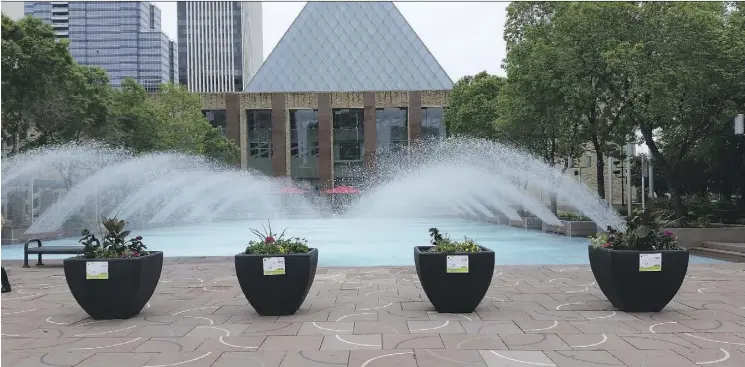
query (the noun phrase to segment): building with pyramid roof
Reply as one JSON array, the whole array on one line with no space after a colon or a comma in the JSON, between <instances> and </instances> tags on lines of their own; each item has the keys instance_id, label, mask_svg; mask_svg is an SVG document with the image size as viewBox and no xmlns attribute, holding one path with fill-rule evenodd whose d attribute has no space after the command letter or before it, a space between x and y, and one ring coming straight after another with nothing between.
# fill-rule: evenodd
<instances>
[{"instance_id":1,"label":"building with pyramid roof","mask_svg":"<svg viewBox=\"0 0 745 367\"><path fill-rule=\"evenodd\" d=\"M381 155L402 154L401 148L421 139L433 139L445 136L443 121L444 110L453 82L392 2L308 2L242 93L202 94L203 111L213 125L224 129L226 135L241 145L241 168L252 168L273 176L288 176L319 188L343 185L360 186L364 181L362 177L375 167L375 162Z\"/></svg>"}]
</instances>

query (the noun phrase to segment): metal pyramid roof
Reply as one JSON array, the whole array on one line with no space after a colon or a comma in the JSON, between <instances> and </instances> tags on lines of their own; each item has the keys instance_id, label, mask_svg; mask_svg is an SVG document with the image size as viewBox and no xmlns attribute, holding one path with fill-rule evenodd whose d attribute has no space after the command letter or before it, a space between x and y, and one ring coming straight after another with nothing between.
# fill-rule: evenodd
<instances>
[{"instance_id":1,"label":"metal pyramid roof","mask_svg":"<svg viewBox=\"0 0 745 367\"><path fill-rule=\"evenodd\" d=\"M247 86L245 92L338 92L361 91L442 90L452 89L453 82L392 2L308 2Z\"/></svg>"}]
</instances>

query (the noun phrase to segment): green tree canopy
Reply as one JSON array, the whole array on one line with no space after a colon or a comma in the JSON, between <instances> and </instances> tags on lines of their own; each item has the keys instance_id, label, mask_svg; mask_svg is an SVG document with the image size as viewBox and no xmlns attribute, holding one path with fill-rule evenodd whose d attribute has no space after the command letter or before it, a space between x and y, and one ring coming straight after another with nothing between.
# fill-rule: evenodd
<instances>
[{"instance_id":1,"label":"green tree canopy","mask_svg":"<svg viewBox=\"0 0 745 367\"><path fill-rule=\"evenodd\" d=\"M449 132L455 135L464 135L483 138L493 138L495 134L495 128L494 124L497 119L497 101L501 90L505 83L505 79L495 75L491 75L486 72L482 72L472 76L465 76L456 82L450 95L450 102L445 114L444 120Z\"/></svg>"},{"instance_id":2,"label":"green tree canopy","mask_svg":"<svg viewBox=\"0 0 745 367\"><path fill-rule=\"evenodd\" d=\"M163 84L157 94L151 95L133 79L125 79L119 88L113 89L105 72L101 68L77 65L69 53L67 40L58 40L50 26L35 18L29 17L16 21L2 15L2 101L3 143L11 154L30 148L60 143L96 140L115 146L128 148L134 152L171 151L205 155L213 159L232 164L239 162L239 149L234 141L226 138L210 125L202 113L199 95L172 84Z\"/></svg>"}]
</instances>

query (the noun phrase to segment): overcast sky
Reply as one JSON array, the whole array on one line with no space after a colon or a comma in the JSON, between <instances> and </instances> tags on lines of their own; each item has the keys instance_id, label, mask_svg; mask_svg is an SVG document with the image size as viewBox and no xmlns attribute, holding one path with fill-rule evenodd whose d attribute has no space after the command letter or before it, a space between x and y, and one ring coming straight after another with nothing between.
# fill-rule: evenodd
<instances>
[{"instance_id":1,"label":"overcast sky","mask_svg":"<svg viewBox=\"0 0 745 367\"><path fill-rule=\"evenodd\" d=\"M507 2L394 2L415 31L454 81L466 75L471 75L485 70L491 74L505 75L500 66L506 52L502 34L505 22ZM305 2L277 2L263 2L263 21L264 59L268 56L305 4ZM177 40L177 11L175 2L154 2L162 9L162 27L171 39Z\"/></svg>"}]
</instances>

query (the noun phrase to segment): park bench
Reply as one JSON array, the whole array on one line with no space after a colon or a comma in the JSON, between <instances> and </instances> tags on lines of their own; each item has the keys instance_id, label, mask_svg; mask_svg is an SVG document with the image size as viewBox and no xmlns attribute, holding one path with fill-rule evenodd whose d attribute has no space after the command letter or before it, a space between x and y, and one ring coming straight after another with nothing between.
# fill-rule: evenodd
<instances>
[{"instance_id":1,"label":"park bench","mask_svg":"<svg viewBox=\"0 0 745 367\"><path fill-rule=\"evenodd\" d=\"M42 241L39 239L30 239L24 243L24 261L23 268L29 268L28 259L29 254L38 254L38 259L37 266L44 265L42 261L42 254L72 254L74 255L82 253L84 248L82 245L76 246L42 246ZM37 246L29 248L29 244L36 242Z\"/></svg>"}]
</instances>

